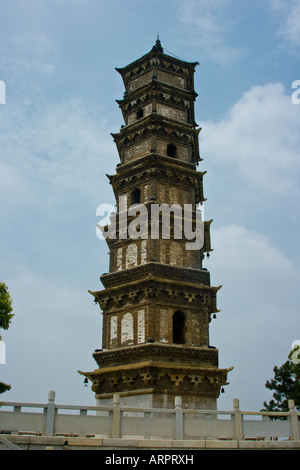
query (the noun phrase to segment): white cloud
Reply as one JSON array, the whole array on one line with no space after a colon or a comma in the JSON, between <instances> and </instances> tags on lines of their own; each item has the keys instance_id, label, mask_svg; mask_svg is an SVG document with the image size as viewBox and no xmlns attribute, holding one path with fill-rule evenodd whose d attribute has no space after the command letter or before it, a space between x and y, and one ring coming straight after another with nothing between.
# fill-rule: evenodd
<instances>
[{"instance_id":1,"label":"white cloud","mask_svg":"<svg viewBox=\"0 0 300 470\"><path fill-rule=\"evenodd\" d=\"M97 192L101 198L101 181L107 183L105 172L109 171L112 153L116 154L115 147L109 134L110 128L108 123L99 112L99 116L95 115L96 111L80 100L74 100L51 104L40 104L24 100L16 105L12 104L5 109L5 121L2 127L2 143L3 147L2 156L1 188L3 192L3 197L10 204L23 202L34 204L35 208L41 205L57 207L76 204L80 199L90 201ZM105 201L99 200L99 204Z\"/></svg>"},{"instance_id":2,"label":"white cloud","mask_svg":"<svg viewBox=\"0 0 300 470\"><path fill-rule=\"evenodd\" d=\"M88 397L80 396L83 390L82 379L77 373L78 369L90 369L95 367L92 353L94 349L101 346L101 317L87 290L98 284L97 278L104 270L108 261L106 245L96 239L96 209L98 204L113 200L113 192L105 174L115 167L118 158L115 146L109 132L113 129L101 109L77 99L55 103L46 103L37 99L33 102L29 97L2 107L0 188L1 212L3 227L1 235L2 261L2 272L14 301L15 316L11 327L5 336L7 348L7 363L2 380L12 385L11 399L19 401L46 400L48 389L59 389L62 402L94 400L90 390ZM97 266L90 275L88 259L93 259ZM89 220L91 225L86 228L81 226L83 220ZM95 250L93 243L98 243Z\"/></svg>"},{"instance_id":3,"label":"white cloud","mask_svg":"<svg viewBox=\"0 0 300 470\"><path fill-rule=\"evenodd\" d=\"M217 252L216 261L219 270L229 278L232 285L239 285L247 296L247 301L249 301L253 294L249 294L249 290L255 290L257 295L263 296L266 289L270 289L272 293L272 299L270 303L276 305L278 301L285 302L283 292L286 292L297 284L300 278L300 273L291 260L287 258L283 251L272 245L271 241L267 237L256 231L247 229L246 227L234 224L230 224L218 228L213 231L213 240L214 246ZM253 304L256 305L256 299L253 299Z\"/></svg>"},{"instance_id":4,"label":"white cloud","mask_svg":"<svg viewBox=\"0 0 300 470\"><path fill-rule=\"evenodd\" d=\"M41 72L43 72L47 74L50 74L54 72L56 68L55 65L54 65L50 63L43 63L45 64L41 64L40 68Z\"/></svg>"},{"instance_id":5,"label":"white cloud","mask_svg":"<svg viewBox=\"0 0 300 470\"><path fill-rule=\"evenodd\" d=\"M246 182L270 193L284 194L291 192L299 192L299 179L300 161L299 157L300 139L299 116L300 108L292 103L291 97L286 93L282 83L270 83L263 86L254 86L243 95L237 103L233 105L225 118L216 123L208 122L201 123L203 130L201 134L201 142L202 150L212 158L221 168L232 169L238 168L239 176Z\"/></svg>"},{"instance_id":6,"label":"white cloud","mask_svg":"<svg viewBox=\"0 0 300 470\"><path fill-rule=\"evenodd\" d=\"M12 89L15 85L15 81L20 81L25 79L29 79L25 74L52 73L56 69L55 62L58 56L58 53L55 41L51 35L39 30L40 26L38 18L36 18L36 25L32 16L33 24L29 25L26 21L20 24L16 29L15 34L8 34L4 32L0 33L0 39L5 45L6 53L1 56L0 61L0 65L5 71L6 77L10 77L10 83ZM30 76L31 80L36 77Z\"/></svg>"},{"instance_id":7,"label":"white cloud","mask_svg":"<svg viewBox=\"0 0 300 470\"><path fill-rule=\"evenodd\" d=\"M211 343L219 349L221 367L235 366L229 377L230 384L221 400L219 407L223 409L231 406L232 398L238 397L247 403L248 409L260 409L263 405L263 401L269 397L265 387L265 381L271 378L274 365L281 365L287 358L293 341L299 338L299 324L298 315L300 271L284 253L272 244L271 240L254 230L249 230L239 224L223 225L213 231L213 243L215 251L209 262L213 285L223 284L218 294L218 307L221 311L211 323Z\"/></svg>"},{"instance_id":8,"label":"white cloud","mask_svg":"<svg viewBox=\"0 0 300 470\"><path fill-rule=\"evenodd\" d=\"M291 0L288 2L281 0L270 0L272 8L280 12L282 20L281 21L281 25L279 29L279 34L286 40L291 44L297 47L300 47L300 5L299 0Z\"/></svg>"},{"instance_id":9,"label":"white cloud","mask_svg":"<svg viewBox=\"0 0 300 470\"><path fill-rule=\"evenodd\" d=\"M78 289L60 281L54 280L47 280L46 276L42 277L23 266L15 266L16 275L5 280L13 300L14 316L10 327L3 337L6 344L6 367L1 370L1 379L11 384L10 400L20 401L36 401L47 400L47 394L50 389L58 390L58 399L65 403L74 403L81 396L81 402L88 400L93 404L93 396L90 392L87 397L83 393L83 380L78 373L78 369L92 370L96 365L92 356L93 350L100 347L102 342L101 325L101 317L99 313L99 309L95 311L92 296L84 289Z\"/></svg>"},{"instance_id":10,"label":"white cloud","mask_svg":"<svg viewBox=\"0 0 300 470\"><path fill-rule=\"evenodd\" d=\"M226 17L226 22L224 21L226 10L229 6L232 0L216 0L213 2L208 2L205 0L185 0L180 8L180 14L179 18L181 22L188 26L188 35L191 42L201 48L202 53L206 54L211 60L221 64L227 64L233 60L240 56L241 50L237 47L231 47L226 44L228 29L230 26L230 20Z\"/></svg>"}]
</instances>

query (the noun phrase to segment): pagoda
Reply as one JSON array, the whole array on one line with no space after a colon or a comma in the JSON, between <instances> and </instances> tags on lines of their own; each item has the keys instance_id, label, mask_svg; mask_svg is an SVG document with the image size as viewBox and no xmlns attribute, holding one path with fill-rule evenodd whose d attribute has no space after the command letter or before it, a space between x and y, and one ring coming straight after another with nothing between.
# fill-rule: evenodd
<instances>
[{"instance_id":1,"label":"pagoda","mask_svg":"<svg viewBox=\"0 0 300 470\"><path fill-rule=\"evenodd\" d=\"M110 224L102 229L110 251L109 272L99 277L105 289L90 292L100 307L103 317L102 349L92 353L98 367L92 372L79 372L89 379L98 404L110 404L113 394L118 393L122 404L166 408L174 407L175 397L181 396L183 407L197 409L216 409L218 397L227 380L228 369L218 368L218 349L209 344L209 324L218 311L216 299L220 286L211 287L209 271L203 267L203 260L212 250L210 240L210 221L199 222L199 207L205 200L203 193L203 177L206 172L197 169L201 161L198 142L200 129L195 121L194 103L197 96L194 90L194 75L197 62L186 62L165 53L158 38L151 51L125 67L116 69L122 78L125 89L123 99L117 101L122 113L124 121L119 133L112 134L120 159L115 175L108 175L116 200L116 214L112 214ZM188 214L192 227L200 227L201 237L192 241L184 232L180 238L176 229L182 227L179 208L190 207ZM153 208L169 208L169 233L164 233L165 223L160 215L153 224ZM129 236L130 225L137 229L131 232L137 236Z\"/></svg>"}]
</instances>

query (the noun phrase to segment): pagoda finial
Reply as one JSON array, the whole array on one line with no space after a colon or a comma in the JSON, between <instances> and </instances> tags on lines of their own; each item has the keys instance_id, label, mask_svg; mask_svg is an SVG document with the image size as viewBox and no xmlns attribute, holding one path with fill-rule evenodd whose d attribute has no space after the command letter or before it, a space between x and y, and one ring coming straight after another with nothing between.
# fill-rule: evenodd
<instances>
[{"instance_id":1,"label":"pagoda finial","mask_svg":"<svg viewBox=\"0 0 300 470\"><path fill-rule=\"evenodd\" d=\"M159 33L157 33L157 37L155 45L153 46L152 51L160 52L163 53L163 49L161 45L161 43L159 37Z\"/></svg>"}]
</instances>

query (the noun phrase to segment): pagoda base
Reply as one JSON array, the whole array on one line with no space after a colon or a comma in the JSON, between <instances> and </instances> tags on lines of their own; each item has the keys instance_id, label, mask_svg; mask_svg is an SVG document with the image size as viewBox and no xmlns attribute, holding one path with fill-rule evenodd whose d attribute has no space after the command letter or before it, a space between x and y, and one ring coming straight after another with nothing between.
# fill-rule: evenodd
<instances>
[{"instance_id":1,"label":"pagoda base","mask_svg":"<svg viewBox=\"0 0 300 470\"><path fill-rule=\"evenodd\" d=\"M175 409L175 397L179 395L168 392L162 393L157 393L152 389L142 391L142 390L131 392L123 392L119 393L119 402L121 407L124 406L140 408L154 408ZM217 399L209 396L204 396L180 395L182 403L183 408L188 409L217 410ZM113 406L113 394L95 394L96 402L96 406Z\"/></svg>"},{"instance_id":2,"label":"pagoda base","mask_svg":"<svg viewBox=\"0 0 300 470\"><path fill-rule=\"evenodd\" d=\"M161 408L175 408L175 396L181 396L183 408L198 409L217 409L217 399L223 385L227 384L227 375L230 369L220 369L215 366L183 364L175 361L171 364L162 360L147 360L136 363L117 365L109 367L103 367L90 372L80 372L92 382L92 388L98 403L103 405L107 403L112 404L112 398L115 393L119 395L122 404L135 406Z\"/></svg>"}]
</instances>

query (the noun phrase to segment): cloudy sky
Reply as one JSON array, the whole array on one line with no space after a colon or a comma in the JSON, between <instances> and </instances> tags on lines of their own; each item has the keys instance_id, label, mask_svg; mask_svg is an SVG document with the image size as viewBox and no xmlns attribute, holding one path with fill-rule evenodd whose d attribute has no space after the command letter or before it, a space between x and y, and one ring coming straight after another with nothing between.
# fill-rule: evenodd
<instances>
[{"instance_id":1,"label":"cloudy sky","mask_svg":"<svg viewBox=\"0 0 300 470\"><path fill-rule=\"evenodd\" d=\"M300 0L260 0L0 0L0 20L2 100L0 105L1 251L0 280L6 283L13 298L15 316L9 331L2 332L6 347L6 364L0 364L0 378L13 388L0 398L11 401L46 402L49 389L56 390L58 404L94 404L94 396L77 371L97 368L91 353L101 346L101 316L88 291L103 288L98 277L108 270L107 245L96 237L96 210L99 204L115 202L106 174L113 174L119 160L110 132L118 132L123 122L116 100L123 97L123 83L114 67L123 67L148 52L154 44L158 33L165 51L187 61L199 61L195 77L197 123L203 128L200 137L201 171L205 170L205 219L214 219L211 228L213 254L206 262L213 285L222 285L218 299L219 317L211 323L210 343L220 349L220 367L235 367L229 376L230 384L219 400L218 409L232 409L232 399L238 397L243 410L258 410L272 397L264 383L273 376L273 366L286 362L293 341L300 339L299 307L300 303L299 203L300 149L300 96L292 85L300 76ZM3 82L6 86L6 96L3 100Z\"/></svg>"}]
</instances>

